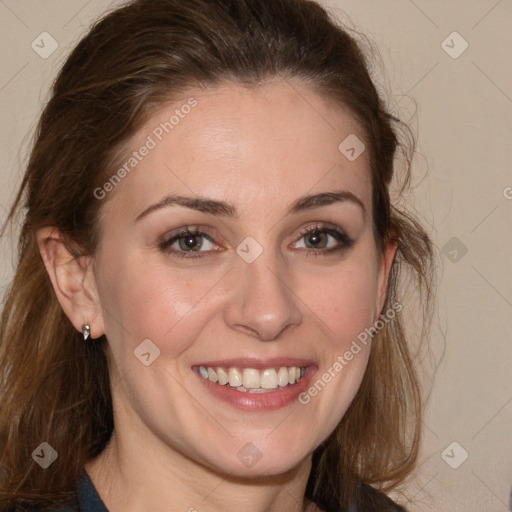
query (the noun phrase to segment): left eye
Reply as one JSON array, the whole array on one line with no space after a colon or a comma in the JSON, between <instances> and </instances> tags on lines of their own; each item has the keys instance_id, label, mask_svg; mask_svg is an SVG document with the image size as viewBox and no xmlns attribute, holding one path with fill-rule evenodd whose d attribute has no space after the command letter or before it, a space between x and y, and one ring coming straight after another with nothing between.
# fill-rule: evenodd
<instances>
[{"instance_id":1,"label":"left eye","mask_svg":"<svg viewBox=\"0 0 512 512\"><path fill-rule=\"evenodd\" d=\"M339 250L352 246L355 241L344 233L335 229L317 226L303 231L299 240L304 240L304 246L300 247L306 249L310 252L318 252L317 249L324 253Z\"/></svg>"}]
</instances>

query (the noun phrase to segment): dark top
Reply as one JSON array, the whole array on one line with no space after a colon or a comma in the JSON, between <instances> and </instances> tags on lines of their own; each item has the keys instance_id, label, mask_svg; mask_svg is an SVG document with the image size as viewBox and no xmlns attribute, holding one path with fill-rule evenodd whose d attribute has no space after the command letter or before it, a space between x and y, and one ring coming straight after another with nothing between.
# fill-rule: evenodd
<instances>
[{"instance_id":1,"label":"dark top","mask_svg":"<svg viewBox=\"0 0 512 512\"><path fill-rule=\"evenodd\" d=\"M79 488L79 510L69 507L62 508L55 512L109 512L102 500L85 470L83 470L80 477Z\"/></svg>"},{"instance_id":2,"label":"dark top","mask_svg":"<svg viewBox=\"0 0 512 512\"><path fill-rule=\"evenodd\" d=\"M85 470L84 470L81 478L79 492L80 508L81 512L109 512L99 496L93 484ZM64 510L61 512L69 512Z\"/></svg>"},{"instance_id":3,"label":"dark top","mask_svg":"<svg viewBox=\"0 0 512 512\"><path fill-rule=\"evenodd\" d=\"M62 508L54 512L109 512L107 508L99 496L97 491L85 470L83 470L80 476L79 485L79 509L68 507ZM386 511L390 512L404 510L395 504L389 498L382 496L384 500L383 504L386 508L382 508L382 512ZM323 509L327 512L337 512L334 508L327 506ZM33 509L30 509L26 512L37 512ZM353 508L353 512L357 512L356 508Z\"/></svg>"}]
</instances>

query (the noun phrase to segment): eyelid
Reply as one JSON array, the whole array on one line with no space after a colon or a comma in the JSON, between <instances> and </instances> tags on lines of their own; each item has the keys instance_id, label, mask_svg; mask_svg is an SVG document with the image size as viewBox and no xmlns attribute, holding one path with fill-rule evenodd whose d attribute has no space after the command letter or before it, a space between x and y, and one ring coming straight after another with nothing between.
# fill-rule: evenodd
<instances>
[{"instance_id":1,"label":"eyelid","mask_svg":"<svg viewBox=\"0 0 512 512\"><path fill-rule=\"evenodd\" d=\"M340 227L334 224L327 222L317 221L309 224L303 228L302 227L299 238L300 237L312 231L319 230L324 230L326 231L331 230L343 235L348 236L344 230Z\"/></svg>"},{"instance_id":2,"label":"eyelid","mask_svg":"<svg viewBox=\"0 0 512 512\"><path fill-rule=\"evenodd\" d=\"M197 236L201 236L205 238L214 245L218 245L215 240L214 236L212 236L209 227L197 225L190 225L188 226L183 226L165 234L157 239L157 244L160 250L169 254L175 255L182 258L194 258L207 256L216 251L183 251L172 249L170 248L179 239L188 235Z\"/></svg>"},{"instance_id":3,"label":"eyelid","mask_svg":"<svg viewBox=\"0 0 512 512\"><path fill-rule=\"evenodd\" d=\"M164 244L169 242L173 238L189 234L196 235L203 235L208 238L214 243L212 232L211 234L211 229L206 226L199 225L195 224L196 225L189 225L180 227L170 231L159 237L158 237L157 241L158 245Z\"/></svg>"}]
</instances>

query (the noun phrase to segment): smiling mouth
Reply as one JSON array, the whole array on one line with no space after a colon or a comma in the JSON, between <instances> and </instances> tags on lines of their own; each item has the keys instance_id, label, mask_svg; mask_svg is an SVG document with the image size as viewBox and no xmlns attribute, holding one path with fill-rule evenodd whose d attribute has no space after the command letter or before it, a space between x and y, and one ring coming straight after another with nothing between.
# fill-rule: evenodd
<instances>
[{"instance_id":1,"label":"smiling mouth","mask_svg":"<svg viewBox=\"0 0 512 512\"><path fill-rule=\"evenodd\" d=\"M253 368L223 367L198 366L197 371L202 378L215 384L246 393L266 393L273 392L285 389L299 382L304 376L306 372L306 367L290 366L273 367L261 370Z\"/></svg>"}]
</instances>

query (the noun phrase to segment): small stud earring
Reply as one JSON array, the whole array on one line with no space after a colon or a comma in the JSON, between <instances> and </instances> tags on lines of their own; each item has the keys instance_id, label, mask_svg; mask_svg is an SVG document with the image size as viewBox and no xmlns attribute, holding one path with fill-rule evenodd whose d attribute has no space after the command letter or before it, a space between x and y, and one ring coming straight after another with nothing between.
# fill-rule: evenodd
<instances>
[{"instance_id":1,"label":"small stud earring","mask_svg":"<svg viewBox=\"0 0 512 512\"><path fill-rule=\"evenodd\" d=\"M84 341L86 341L90 336L90 325L83 325L82 328L82 332Z\"/></svg>"}]
</instances>

